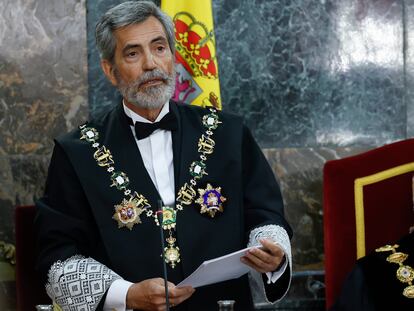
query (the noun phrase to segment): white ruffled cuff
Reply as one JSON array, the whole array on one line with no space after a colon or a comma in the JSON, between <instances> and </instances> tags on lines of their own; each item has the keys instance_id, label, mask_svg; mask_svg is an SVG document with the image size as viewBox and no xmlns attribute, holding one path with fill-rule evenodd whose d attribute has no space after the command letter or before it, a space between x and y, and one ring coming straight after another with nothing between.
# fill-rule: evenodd
<instances>
[{"instance_id":1,"label":"white ruffled cuff","mask_svg":"<svg viewBox=\"0 0 414 311\"><path fill-rule=\"evenodd\" d=\"M289 237L285 229L278 225L266 225L253 229L250 233L249 238L248 247L255 246L261 246L260 239L269 239L279 246L280 246L284 253L286 258L285 262L282 266L278 271L266 273L268 280L268 284L276 282L286 271L287 266L289 266L290 272L290 277L292 274L292 263L291 246ZM250 282L252 288L258 288L260 291L262 300L264 300L268 303L273 303L268 300L265 290L263 280L260 273L256 271L252 270L249 274L249 278ZM277 301L280 301L286 294L290 286L291 278L284 293Z\"/></svg>"},{"instance_id":2,"label":"white ruffled cuff","mask_svg":"<svg viewBox=\"0 0 414 311\"><path fill-rule=\"evenodd\" d=\"M64 311L92 311L96 309L104 294L113 282L121 277L104 265L91 258L86 258L82 256L73 256L63 262L58 261L51 266L48 276L48 282L46 285L46 290L50 298Z\"/></svg>"}]
</instances>

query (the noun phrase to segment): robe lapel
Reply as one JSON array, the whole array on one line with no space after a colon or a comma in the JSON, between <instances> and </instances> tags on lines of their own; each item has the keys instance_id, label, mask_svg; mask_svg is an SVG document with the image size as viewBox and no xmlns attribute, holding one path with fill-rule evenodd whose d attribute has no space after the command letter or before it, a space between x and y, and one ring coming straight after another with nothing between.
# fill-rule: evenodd
<instances>
[{"instance_id":1,"label":"robe lapel","mask_svg":"<svg viewBox=\"0 0 414 311\"><path fill-rule=\"evenodd\" d=\"M181 163L182 138L182 125L181 118L176 102L170 102L170 111L174 113L177 118L178 128L176 131L172 131L173 158L174 174L174 181L175 185L174 186L176 196L181 186L179 183L180 179Z\"/></svg>"},{"instance_id":2,"label":"robe lapel","mask_svg":"<svg viewBox=\"0 0 414 311\"><path fill-rule=\"evenodd\" d=\"M184 109L180 109L179 104L172 102L170 105L170 109L177 115L178 123L178 130L173 132L172 131L173 149L175 185L175 190L176 196L180 189L184 184L189 182L192 177L189 171L190 166L193 161L199 160L198 147L198 141L204 131L197 115L189 115L184 113Z\"/></svg>"},{"instance_id":3,"label":"robe lapel","mask_svg":"<svg viewBox=\"0 0 414 311\"><path fill-rule=\"evenodd\" d=\"M113 154L116 169L125 172L129 178L130 183L128 188L146 197L154 210L158 209L157 202L161 199L145 167L140 153L134 137L131 130L122 105L118 105L113 116L113 118L109 123L108 131L110 130L106 137L107 141L105 143L109 148Z\"/></svg>"},{"instance_id":4,"label":"robe lapel","mask_svg":"<svg viewBox=\"0 0 414 311\"><path fill-rule=\"evenodd\" d=\"M173 134L174 167L175 169L176 195L182 186L186 183L190 184L191 175L189 171L190 166L193 161L199 160L198 145L198 141L204 131L199 114L190 112L186 109L182 109L174 103L170 107L177 112L179 120L179 130ZM177 217L177 224L176 229L177 243L180 248L181 256L182 256L180 265L184 276L186 276L193 272L199 262L194 262L192 253L193 243L198 243L202 230L193 230L203 225L203 218L199 213L196 204L189 205L185 205L183 210L178 212ZM197 190L197 186L193 189Z\"/></svg>"}]
</instances>

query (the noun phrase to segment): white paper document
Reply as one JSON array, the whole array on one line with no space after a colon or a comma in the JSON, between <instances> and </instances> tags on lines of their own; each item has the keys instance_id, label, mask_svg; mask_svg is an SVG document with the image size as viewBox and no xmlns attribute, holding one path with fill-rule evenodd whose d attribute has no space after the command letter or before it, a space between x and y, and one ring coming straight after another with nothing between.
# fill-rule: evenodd
<instances>
[{"instance_id":1,"label":"white paper document","mask_svg":"<svg viewBox=\"0 0 414 311\"><path fill-rule=\"evenodd\" d=\"M251 268L240 261L240 258L245 255L248 250L255 247L249 247L223 256L203 262L193 273L177 285L177 287L190 286L194 288L216 283L240 277L250 271Z\"/></svg>"}]
</instances>

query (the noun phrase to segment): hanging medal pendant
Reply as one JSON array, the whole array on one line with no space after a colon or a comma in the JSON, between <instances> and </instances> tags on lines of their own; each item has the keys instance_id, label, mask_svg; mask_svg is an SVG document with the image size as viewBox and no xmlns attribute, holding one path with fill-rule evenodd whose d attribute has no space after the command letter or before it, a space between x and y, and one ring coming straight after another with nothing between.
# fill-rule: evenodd
<instances>
[{"instance_id":1,"label":"hanging medal pendant","mask_svg":"<svg viewBox=\"0 0 414 311\"><path fill-rule=\"evenodd\" d=\"M171 266L171 268L175 268L176 264L180 262L180 256L179 247L174 245L176 240L172 235L171 229L170 231L170 235L166 240L169 246L164 248L164 256L165 262Z\"/></svg>"},{"instance_id":2,"label":"hanging medal pendant","mask_svg":"<svg viewBox=\"0 0 414 311\"><path fill-rule=\"evenodd\" d=\"M171 207L167 206L163 206L162 209L163 213L162 214L162 228L165 230L175 229L176 225L176 211ZM154 220L157 226L160 226L158 218L156 214L154 214Z\"/></svg>"},{"instance_id":3,"label":"hanging medal pendant","mask_svg":"<svg viewBox=\"0 0 414 311\"><path fill-rule=\"evenodd\" d=\"M176 226L176 211L174 208L167 206L162 206L162 223L161 225L163 230L169 230L169 236L166 240L168 246L164 248L164 259L166 263L170 265L171 268L175 268L175 267L180 261L180 256L179 247L175 245L176 239L173 237L172 230L174 230ZM154 219L157 226L160 226L160 224L157 216L154 214Z\"/></svg>"}]
</instances>

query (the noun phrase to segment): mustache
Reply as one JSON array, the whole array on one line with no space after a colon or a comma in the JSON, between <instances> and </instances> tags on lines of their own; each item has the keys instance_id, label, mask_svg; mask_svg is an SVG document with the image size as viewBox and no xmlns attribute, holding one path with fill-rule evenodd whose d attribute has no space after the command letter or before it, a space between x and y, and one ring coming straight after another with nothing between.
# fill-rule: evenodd
<instances>
[{"instance_id":1,"label":"mustache","mask_svg":"<svg viewBox=\"0 0 414 311\"><path fill-rule=\"evenodd\" d=\"M160 69L157 68L151 71L145 72L138 78L138 79L134 81L134 85L138 87L147 82L153 80L163 80L164 82L168 82L173 79L165 72Z\"/></svg>"}]
</instances>

